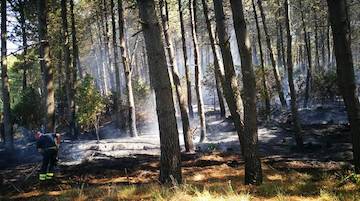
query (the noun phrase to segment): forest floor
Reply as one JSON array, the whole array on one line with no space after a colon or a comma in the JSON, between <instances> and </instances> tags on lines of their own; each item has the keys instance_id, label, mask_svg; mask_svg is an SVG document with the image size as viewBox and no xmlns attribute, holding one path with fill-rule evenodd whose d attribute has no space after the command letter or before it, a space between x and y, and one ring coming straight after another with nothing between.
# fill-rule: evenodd
<instances>
[{"instance_id":1,"label":"forest floor","mask_svg":"<svg viewBox=\"0 0 360 201\"><path fill-rule=\"evenodd\" d=\"M216 113L208 112L207 117L208 137L204 143L197 143L197 152L190 154L182 154L182 163L184 184L174 188L161 187L157 181L159 170L159 139L154 122L141 127L140 131L141 135L135 139L129 138L114 129L110 123L101 129L103 139L98 143L93 139L83 139L73 142L65 140L62 145L60 155L60 160L55 180L47 183L40 183L37 178L37 171L41 157L37 154L33 144L18 145L18 154L21 159L6 163L0 162L0 200L332 200L360 200L360 178L351 172L352 167L350 163L352 156L349 129L346 121L345 110L341 107L322 107L300 110L304 132L305 146L304 150L297 149L294 142L292 130L288 120L290 115L286 112L278 112L271 121L259 123L259 130L260 154L262 158L264 182L261 186L243 186L244 170L244 163L239 153L239 144L237 135L230 121L216 116ZM180 140L182 145L182 134Z\"/></svg>"}]
</instances>

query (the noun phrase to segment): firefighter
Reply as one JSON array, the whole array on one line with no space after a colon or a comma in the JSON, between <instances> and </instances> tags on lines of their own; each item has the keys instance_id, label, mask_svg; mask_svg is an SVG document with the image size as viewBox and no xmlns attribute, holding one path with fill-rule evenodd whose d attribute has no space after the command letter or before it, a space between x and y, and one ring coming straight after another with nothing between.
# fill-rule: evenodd
<instances>
[{"instance_id":1,"label":"firefighter","mask_svg":"<svg viewBox=\"0 0 360 201\"><path fill-rule=\"evenodd\" d=\"M55 133L50 133L44 134L38 131L35 135L35 139L37 140L37 148L39 152L40 153L41 153L43 157L42 164L39 176L39 180L42 181L46 180L50 180L53 178L54 174L54 166L56 165L58 152L60 143L60 135Z\"/></svg>"}]
</instances>

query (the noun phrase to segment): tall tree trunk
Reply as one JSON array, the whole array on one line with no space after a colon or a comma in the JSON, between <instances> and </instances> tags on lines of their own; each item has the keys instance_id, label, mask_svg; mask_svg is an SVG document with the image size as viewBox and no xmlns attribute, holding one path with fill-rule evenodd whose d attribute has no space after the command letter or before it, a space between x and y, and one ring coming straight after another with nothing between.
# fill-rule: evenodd
<instances>
[{"instance_id":1,"label":"tall tree trunk","mask_svg":"<svg viewBox=\"0 0 360 201\"><path fill-rule=\"evenodd\" d=\"M25 90L27 86L27 52L28 48L27 41L26 22L25 13L24 7L25 1L20 1L18 5L19 5L20 23L22 38L23 53L22 54L24 60L23 77L23 82L22 86L23 90Z\"/></svg>"},{"instance_id":2,"label":"tall tree trunk","mask_svg":"<svg viewBox=\"0 0 360 201\"><path fill-rule=\"evenodd\" d=\"M171 86L170 77L167 66L166 57L161 35L160 25L157 16L154 0L137 0L145 40L149 64L149 72L152 84L154 88L156 97L156 103L160 135L160 147L161 151L160 162L160 182L165 183L170 183L175 182L180 183L182 182L180 153L179 136L178 132Z\"/></svg>"},{"instance_id":3,"label":"tall tree trunk","mask_svg":"<svg viewBox=\"0 0 360 201\"><path fill-rule=\"evenodd\" d=\"M319 33L318 28L319 30L318 23L317 11L315 8L313 12L314 14L314 21L315 25L314 23L315 45L315 72L320 72L320 63L319 46L319 38L318 31Z\"/></svg>"},{"instance_id":4,"label":"tall tree trunk","mask_svg":"<svg viewBox=\"0 0 360 201\"><path fill-rule=\"evenodd\" d=\"M261 67L262 74L263 96L265 102L265 106L266 116L269 117L270 115L271 108L270 103L270 99L268 91L268 89L266 81L266 73L265 68L263 51L262 46L262 39L259 25L257 13L256 11L255 0L252 0L252 5L254 17L256 24L257 36L260 55Z\"/></svg>"},{"instance_id":5,"label":"tall tree trunk","mask_svg":"<svg viewBox=\"0 0 360 201\"><path fill-rule=\"evenodd\" d=\"M338 84L344 100L350 124L352 137L353 151L353 163L355 166L355 172L359 174L360 172L360 106L355 79L353 62L351 46L351 42L350 21L347 12L346 0L327 0L329 9L330 20L333 34L334 46L335 53L337 66Z\"/></svg>"},{"instance_id":6,"label":"tall tree trunk","mask_svg":"<svg viewBox=\"0 0 360 201\"><path fill-rule=\"evenodd\" d=\"M223 60L224 71L223 73L221 68L217 69L221 75L221 79L225 97L238 135L241 148L242 155L244 155L244 127L242 119L243 117L243 106L241 96L241 91L238 82L233 62L233 58L231 53L229 36L225 24L225 17L223 7L222 0L214 0L213 3L214 3L216 22L216 28L220 47ZM205 0L201 0L203 1L204 11L207 6Z\"/></svg>"},{"instance_id":7,"label":"tall tree trunk","mask_svg":"<svg viewBox=\"0 0 360 201\"><path fill-rule=\"evenodd\" d=\"M272 66L274 76L275 80L276 87L280 101L282 105L282 107L286 108L287 104L284 95L281 82L281 78L278 71L275 60L271 42L270 35L269 35L267 26L265 13L263 9L262 2L262 0L258 0L258 4L260 11L263 26L266 39L266 42Z\"/></svg>"},{"instance_id":8,"label":"tall tree trunk","mask_svg":"<svg viewBox=\"0 0 360 201\"><path fill-rule=\"evenodd\" d=\"M306 51L307 58L308 64L306 80L306 84L304 102L303 107L307 107L308 105L309 98L312 79L312 65L311 46L309 36L307 31L305 19L304 14L304 9L302 5L302 0L298 0L299 4L300 12L301 16L302 26L304 34L304 40Z\"/></svg>"},{"instance_id":9,"label":"tall tree trunk","mask_svg":"<svg viewBox=\"0 0 360 201\"><path fill-rule=\"evenodd\" d=\"M138 135L137 129L136 126L136 114L134 98L133 92L132 81L131 76L132 78L132 69L127 55L126 46L125 33L124 35L125 27L124 13L123 6L123 2L122 0L118 0L118 16L119 30L120 48L123 66L124 70L126 85L127 102L128 110L128 114L129 122L128 122L130 134L131 137L137 137Z\"/></svg>"},{"instance_id":10,"label":"tall tree trunk","mask_svg":"<svg viewBox=\"0 0 360 201\"><path fill-rule=\"evenodd\" d=\"M289 6L288 1L290 0L285 0L285 5L284 3L285 11L285 22L286 26L287 44L287 58L288 78L288 82L290 90L291 104L292 119L294 127L295 133L295 138L297 146L302 149L303 147L303 140L299 117L298 115L298 111L296 97L296 92L294 84L293 73L292 49L292 39L290 27L289 10Z\"/></svg>"},{"instance_id":11,"label":"tall tree trunk","mask_svg":"<svg viewBox=\"0 0 360 201\"><path fill-rule=\"evenodd\" d=\"M107 59L105 57L104 44L103 40L103 36L102 32L105 30L103 30L99 19L97 18L96 22L96 26L97 30L96 30L98 41L99 39L99 46L100 58L101 64L99 68L100 68L101 77L103 88L104 89L103 92L106 96L107 95L109 94L108 80L106 74L106 63Z\"/></svg>"},{"instance_id":12,"label":"tall tree trunk","mask_svg":"<svg viewBox=\"0 0 360 201\"><path fill-rule=\"evenodd\" d=\"M112 93L114 91L115 83L115 78L113 70L113 67L111 63L110 49L109 38L108 16L108 12L106 0L101 0L103 1L101 6L102 6L101 23L103 31L104 45L103 43L104 49L104 54L106 59L106 63L105 63L108 75L110 85L110 89Z\"/></svg>"},{"instance_id":13,"label":"tall tree trunk","mask_svg":"<svg viewBox=\"0 0 360 201\"><path fill-rule=\"evenodd\" d=\"M51 63L50 52L50 47L48 39L47 26L48 0L38 0L38 19L40 47L39 49L40 57L40 62L41 68L44 73L44 82L46 90L45 91L45 105L46 117L45 115L46 132L54 132L55 126L54 128L55 120L55 112L54 83L53 79L54 71L55 70Z\"/></svg>"},{"instance_id":14,"label":"tall tree trunk","mask_svg":"<svg viewBox=\"0 0 360 201\"><path fill-rule=\"evenodd\" d=\"M262 183L262 174L261 163L258 152L258 145L257 122L256 99L256 87L255 74L253 70L251 58L251 45L248 33L244 15L242 2L238 0L230 0L233 16L234 25L237 42L241 59L241 69L243 77L244 107L244 135L245 143L244 141L245 149L245 184L254 184L258 185Z\"/></svg>"},{"instance_id":15,"label":"tall tree trunk","mask_svg":"<svg viewBox=\"0 0 360 201\"><path fill-rule=\"evenodd\" d=\"M185 94L183 94L183 92L181 84L181 78L179 74L177 64L175 60L175 53L171 40L169 33L169 29L168 18L165 7L166 2L163 1L165 0L160 0L160 8L161 12L162 26L164 34L166 44L166 48L168 53L170 65L176 92L176 95L178 100L180 111L182 122L183 131L185 147L186 152L190 152L194 151L194 146L192 136L190 129L190 126L188 112L187 102Z\"/></svg>"},{"instance_id":16,"label":"tall tree trunk","mask_svg":"<svg viewBox=\"0 0 360 201\"><path fill-rule=\"evenodd\" d=\"M123 107L122 106L121 87L120 72L120 68L118 64L118 59L117 42L116 35L117 37L116 30L116 26L114 10L114 0L111 0L110 3L111 22L112 30L112 38L113 58L113 65L115 69L115 100L114 105L115 103L116 120L116 124L118 128L123 129L125 128L125 125L124 118L122 118Z\"/></svg>"},{"instance_id":17,"label":"tall tree trunk","mask_svg":"<svg viewBox=\"0 0 360 201\"><path fill-rule=\"evenodd\" d=\"M186 35L184 21L184 17L182 4L182 0L178 0L178 9L180 17L181 35L182 43L183 57L184 61L185 73L187 89L187 98L189 113L190 117L192 118L194 117L192 103L192 97L191 80L191 76L189 68L186 43Z\"/></svg>"},{"instance_id":18,"label":"tall tree trunk","mask_svg":"<svg viewBox=\"0 0 360 201\"><path fill-rule=\"evenodd\" d=\"M10 115L10 105L9 84L9 80L7 72L7 4L6 6L7 2L6 0L1 0L1 70L2 90L3 112L3 116L4 134L5 146L8 151L12 151L14 147L13 146L13 135L11 131L12 125L11 126Z\"/></svg>"},{"instance_id":19,"label":"tall tree trunk","mask_svg":"<svg viewBox=\"0 0 360 201\"><path fill-rule=\"evenodd\" d=\"M226 114L225 107L224 98L222 86L224 88L222 81L224 75L221 75L219 60L219 55L217 54L216 45L215 39L208 12L209 12L208 6L206 0L202 0L203 10L205 18L208 33L212 52L214 60L214 72L215 76L216 88L218 96L220 108L220 112L222 117L225 117L225 112Z\"/></svg>"},{"instance_id":20,"label":"tall tree trunk","mask_svg":"<svg viewBox=\"0 0 360 201\"><path fill-rule=\"evenodd\" d=\"M67 100L67 120L69 124L69 129L72 136L75 136L75 121L73 113L74 103L73 89L74 85L74 80L72 79L73 73L73 71L70 66L71 59L70 54L69 32L68 31L67 10L67 0L61 0L61 7L62 27L63 47L62 47L64 54L65 74L66 72L65 79L66 96Z\"/></svg>"},{"instance_id":21,"label":"tall tree trunk","mask_svg":"<svg viewBox=\"0 0 360 201\"><path fill-rule=\"evenodd\" d=\"M74 6L74 0L70 0L71 23L72 46L72 64L72 88L72 93L71 95L74 99L75 95L75 88L78 78L78 74L80 79L84 78L83 77L83 74L80 62L79 55L79 51L77 38L77 34L75 25ZM74 133L74 136L77 136L77 127L75 119L76 117L76 105L75 101L73 99L72 108L72 117L73 121L71 123L73 124L70 126L72 129L72 133Z\"/></svg>"},{"instance_id":22,"label":"tall tree trunk","mask_svg":"<svg viewBox=\"0 0 360 201\"><path fill-rule=\"evenodd\" d=\"M73 60L73 69L74 73L73 74L74 78L72 79L76 80L78 75L81 80L83 77L83 72L80 61L79 54L79 49L78 45L77 36L76 26L74 12L74 0L70 0L70 4L71 20L71 32L72 36ZM77 70L78 72L78 73L76 72Z\"/></svg>"},{"instance_id":23,"label":"tall tree trunk","mask_svg":"<svg viewBox=\"0 0 360 201\"><path fill-rule=\"evenodd\" d=\"M196 1L194 0L190 0L189 3L190 18L190 22L192 34L193 48L195 71L195 89L197 97L198 115L199 115L200 123L200 142L204 141L206 137L206 123L204 107L204 103L202 95L202 82L201 84L202 77L200 61L201 61L199 50L198 42L196 18L197 14L197 10Z\"/></svg>"}]
</instances>

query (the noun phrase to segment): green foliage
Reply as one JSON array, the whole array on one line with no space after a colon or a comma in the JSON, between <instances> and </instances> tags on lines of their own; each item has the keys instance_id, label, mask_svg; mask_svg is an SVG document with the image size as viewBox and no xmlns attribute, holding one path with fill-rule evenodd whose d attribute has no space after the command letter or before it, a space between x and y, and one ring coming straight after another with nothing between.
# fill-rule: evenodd
<instances>
[{"instance_id":1,"label":"green foliage","mask_svg":"<svg viewBox=\"0 0 360 201\"><path fill-rule=\"evenodd\" d=\"M135 78L134 77L132 81L133 85L133 89L134 97L136 104L144 105L148 99L150 95L151 90L149 85L142 79L138 77Z\"/></svg>"},{"instance_id":2,"label":"green foliage","mask_svg":"<svg viewBox=\"0 0 360 201\"><path fill-rule=\"evenodd\" d=\"M42 111L41 104L41 97L39 93L33 88L28 88L18 94L19 98L18 101L14 106L12 110L13 118L14 118L14 122L20 125L26 126L33 127L37 126L41 124Z\"/></svg>"},{"instance_id":3,"label":"green foliage","mask_svg":"<svg viewBox=\"0 0 360 201\"><path fill-rule=\"evenodd\" d=\"M265 98L265 93L262 79L263 73L260 66L254 66L255 70L256 81L257 97L260 100L264 100ZM274 77L271 69L269 68L265 68L265 77L268 90L269 97L271 98L274 96L276 88L275 78Z\"/></svg>"},{"instance_id":4,"label":"green foliage","mask_svg":"<svg viewBox=\"0 0 360 201\"><path fill-rule=\"evenodd\" d=\"M90 75L86 75L82 81L79 84L76 89L76 93L75 98L78 108L76 119L81 127L86 130L92 128L93 126L98 124L98 117L105 108L105 101L104 99L96 88L94 83L94 79Z\"/></svg>"},{"instance_id":5,"label":"green foliage","mask_svg":"<svg viewBox=\"0 0 360 201\"><path fill-rule=\"evenodd\" d=\"M323 72L314 74L313 78L312 89L312 93L316 96L314 97L318 97L322 99L331 99L335 97L337 95L339 95L339 93L337 85L337 76L335 71L326 71L328 72Z\"/></svg>"}]
</instances>

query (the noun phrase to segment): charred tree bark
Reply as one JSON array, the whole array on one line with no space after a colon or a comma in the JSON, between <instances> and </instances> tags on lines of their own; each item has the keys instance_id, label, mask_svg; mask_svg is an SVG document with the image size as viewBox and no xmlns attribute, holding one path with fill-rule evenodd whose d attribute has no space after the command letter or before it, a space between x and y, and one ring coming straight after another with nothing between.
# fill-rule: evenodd
<instances>
[{"instance_id":1,"label":"charred tree bark","mask_svg":"<svg viewBox=\"0 0 360 201\"><path fill-rule=\"evenodd\" d=\"M185 40L186 35L184 21L184 17L182 4L182 0L178 0L178 9L180 17L181 33L182 44L183 56L184 61L185 73L187 89L187 98L189 113L190 117L192 118L194 117L192 103L192 98L191 79L190 72L188 62L187 50L186 43L186 38Z\"/></svg>"},{"instance_id":2,"label":"charred tree bark","mask_svg":"<svg viewBox=\"0 0 360 201\"><path fill-rule=\"evenodd\" d=\"M12 151L14 147L13 146L13 135L11 131L12 125L10 119L11 114L10 113L10 106L9 83L9 78L7 72L7 4L6 6L7 2L6 0L1 0L1 70L2 90L3 112L3 117L4 133L5 147L8 151Z\"/></svg>"},{"instance_id":3,"label":"charred tree bark","mask_svg":"<svg viewBox=\"0 0 360 201\"><path fill-rule=\"evenodd\" d=\"M310 41L306 26L303 8L301 0L299 0L299 5L301 17L303 31L304 33L304 40L306 51L307 58L308 64L306 80L306 84L304 102L303 107L307 107L308 105L309 98L310 94L312 78L312 65L311 46Z\"/></svg>"},{"instance_id":4,"label":"charred tree bark","mask_svg":"<svg viewBox=\"0 0 360 201\"><path fill-rule=\"evenodd\" d=\"M190 22L192 34L192 38L194 49L193 48L195 71L195 92L196 90L197 99L198 113L200 121L200 142L204 141L206 137L206 123L204 107L204 103L202 93L202 84L201 82L202 78L201 67L200 62L201 60L199 52L198 40L197 31L196 17L197 13L196 1L194 0L190 0L189 3L190 18Z\"/></svg>"},{"instance_id":5,"label":"charred tree bark","mask_svg":"<svg viewBox=\"0 0 360 201\"><path fill-rule=\"evenodd\" d=\"M266 39L267 48L269 53L272 66L272 68L275 80L276 88L278 93L279 99L281 103L282 107L286 108L287 106L287 104L284 95L281 82L281 78L278 71L273 51L270 37L267 26L265 13L263 9L262 2L262 0L258 0L258 4L260 11L263 26Z\"/></svg>"},{"instance_id":6,"label":"charred tree bark","mask_svg":"<svg viewBox=\"0 0 360 201\"><path fill-rule=\"evenodd\" d=\"M22 45L24 49L23 48L23 53L22 53L24 61L23 76L23 82L22 87L24 91L27 87L27 57L26 59L27 55L28 48L27 41L26 22L25 14L25 10L24 5L25 7L25 1L20 1L18 4L19 8L20 20L20 25L22 37Z\"/></svg>"},{"instance_id":7,"label":"charred tree bark","mask_svg":"<svg viewBox=\"0 0 360 201\"><path fill-rule=\"evenodd\" d=\"M54 128L55 120L55 104L54 91L55 93L53 75L54 77L54 68L51 63L50 52L50 47L48 39L47 26L48 8L47 6L49 1L45 0L38 0L38 19L39 23L38 24L39 31L40 49L39 47L40 64L41 68L44 73L45 105L44 105L46 113L44 122L46 126L46 132L54 132L55 126Z\"/></svg>"},{"instance_id":8,"label":"charred tree bark","mask_svg":"<svg viewBox=\"0 0 360 201\"><path fill-rule=\"evenodd\" d=\"M288 0L285 0L285 5L284 3L285 11L285 22L286 26L287 44L287 62L288 76L288 80L290 91L291 102L292 122L294 127L295 133L295 138L297 146L301 149L303 148L303 140L299 117L298 115L298 111L296 97L296 92L294 84L293 73L292 49L292 39L290 27L289 11L289 7Z\"/></svg>"},{"instance_id":9,"label":"charred tree bark","mask_svg":"<svg viewBox=\"0 0 360 201\"><path fill-rule=\"evenodd\" d=\"M171 86L170 78L167 67L165 52L161 36L161 31L159 22L157 16L154 0L137 0L139 8L140 18L142 21L142 25L148 57L150 78L155 91L157 112L159 125L161 154L160 159L160 177L159 179L161 183L171 183L175 182L180 183L182 182L180 153L179 136L178 132Z\"/></svg>"},{"instance_id":10,"label":"charred tree bark","mask_svg":"<svg viewBox=\"0 0 360 201\"><path fill-rule=\"evenodd\" d=\"M241 69L243 77L243 81L244 103L244 135L245 167L245 184L253 184L260 185L262 182L262 174L261 163L258 152L258 143L257 124L256 93L256 89L255 74L253 70L251 58L251 45L248 33L244 15L242 2L238 0L230 0L233 16L234 25L237 42L241 59Z\"/></svg>"},{"instance_id":11,"label":"charred tree bark","mask_svg":"<svg viewBox=\"0 0 360 201\"><path fill-rule=\"evenodd\" d=\"M271 108L270 101L269 92L268 94L268 89L266 81L266 73L265 68L263 51L262 46L262 39L259 25L257 13L256 11L255 0L252 0L252 5L255 22L256 26L258 43L259 48L261 65L262 77L263 95L264 100L265 102L265 106L266 116L269 117Z\"/></svg>"},{"instance_id":12,"label":"charred tree bark","mask_svg":"<svg viewBox=\"0 0 360 201\"><path fill-rule=\"evenodd\" d=\"M205 18L207 30L208 31L210 43L214 60L214 70L216 85L220 108L220 112L222 117L225 117L226 113L225 108L224 97L223 92L224 84L222 81L224 75L221 74L219 60L219 55L218 55L216 50L215 39L210 19L208 14L209 12L208 6L206 0L202 0L203 10Z\"/></svg>"},{"instance_id":13,"label":"charred tree bark","mask_svg":"<svg viewBox=\"0 0 360 201\"><path fill-rule=\"evenodd\" d=\"M115 78L112 65L111 62L110 48L108 47L110 46L109 41L109 35L108 16L108 10L106 0L102 0L102 6L101 4L102 9L101 18L101 24L103 31L104 44L103 44L106 63L105 63L109 80L109 85L110 91L112 92L114 91L115 83Z\"/></svg>"},{"instance_id":14,"label":"charred tree bark","mask_svg":"<svg viewBox=\"0 0 360 201\"><path fill-rule=\"evenodd\" d=\"M177 64L175 60L175 53L171 40L169 32L168 18L167 13L165 7L166 2L163 1L165 0L160 0L160 5L162 24L163 31L170 64L173 80L175 86L176 94L178 100L180 111L182 122L183 131L185 147L186 152L193 152L194 150L194 146L192 136L190 129L190 124L189 120L187 102L186 97L183 93L181 82L181 78L179 74Z\"/></svg>"},{"instance_id":15,"label":"charred tree bark","mask_svg":"<svg viewBox=\"0 0 360 201\"><path fill-rule=\"evenodd\" d=\"M241 92L237 79L230 47L230 38L226 30L225 21L225 17L223 7L222 0L214 0L213 3L214 3L216 22L216 28L218 36L219 42L220 47L223 60L224 71L222 73L221 68L217 69L221 75L221 79L225 97L238 135L241 148L242 155L244 155L244 127L242 119L243 117L243 106L241 96ZM203 2L204 8L205 8L207 2Z\"/></svg>"},{"instance_id":16,"label":"charred tree bark","mask_svg":"<svg viewBox=\"0 0 360 201\"><path fill-rule=\"evenodd\" d=\"M74 95L73 90L74 84L73 75L73 71L70 66L71 59L70 54L70 49L69 34L68 30L67 11L67 0L61 0L61 8L62 28L63 46L62 48L64 53L65 77L65 84L67 103L67 120L69 124L69 128L71 136L75 136L75 119L73 114L74 102Z\"/></svg>"},{"instance_id":17,"label":"charred tree bark","mask_svg":"<svg viewBox=\"0 0 360 201\"><path fill-rule=\"evenodd\" d=\"M123 109L122 107L121 86L120 73L120 69L118 61L118 56L116 34L116 26L114 10L114 0L111 0L110 3L111 24L112 30L112 39L113 59L113 64L115 71L115 103L114 101L115 106L116 120L116 124L118 128L123 129L125 128L125 124L124 119L121 114Z\"/></svg>"},{"instance_id":18,"label":"charred tree bark","mask_svg":"<svg viewBox=\"0 0 360 201\"><path fill-rule=\"evenodd\" d=\"M125 30L125 22L124 17L123 2L122 0L118 0L118 8L119 28L120 48L121 54L124 71L126 84L127 103L128 109L128 119L129 117L128 124L131 138L132 137L137 137L138 135L137 129L136 126L136 114L134 98L132 82L132 69L127 55L126 46L126 41L124 32Z\"/></svg>"},{"instance_id":19,"label":"charred tree bark","mask_svg":"<svg viewBox=\"0 0 360 201\"><path fill-rule=\"evenodd\" d=\"M74 73L73 74L74 78L72 79L76 80L77 79L77 75L79 75L79 78L82 79L83 77L83 72L80 61L79 54L79 50L77 38L77 34L76 27L74 11L74 0L70 0L70 4L71 20L71 28L73 52L73 69ZM76 72L77 70L78 72L78 73Z\"/></svg>"},{"instance_id":20,"label":"charred tree bark","mask_svg":"<svg viewBox=\"0 0 360 201\"><path fill-rule=\"evenodd\" d=\"M337 66L338 84L343 97L344 101L346 107L351 129L353 149L353 163L355 167L355 172L359 174L360 172L360 105L358 97L356 83L355 81L354 68L351 47L351 37L349 16L347 14L347 8L345 0L327 0L328 4L331 25L333 34L334 46L335 53Z\"/></svg>"}]
</instances>

